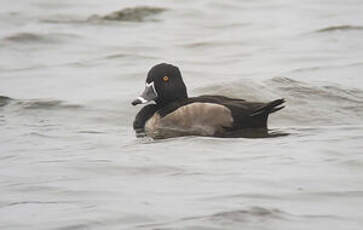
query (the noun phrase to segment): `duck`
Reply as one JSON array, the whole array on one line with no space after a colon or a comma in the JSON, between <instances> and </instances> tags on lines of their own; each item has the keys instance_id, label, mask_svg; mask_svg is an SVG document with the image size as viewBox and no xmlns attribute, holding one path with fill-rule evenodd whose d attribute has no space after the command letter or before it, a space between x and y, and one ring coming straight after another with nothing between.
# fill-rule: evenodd
<instances>
[{"instance_id":1,"label":"duck","mask_svg":"<svg viewBox=\"0 0 363 230\"><path fill-rule=\"evenodd\" d=\"M285 98L277 99L267 103L257 102L250 102L243 99L233 98L220 95L203 95L195 97L188 97L186 85L183 80L181 72L177 66L166 63L160 63L152 67L149 71L146 78L145 87L141 95L130 103L134 106L148 103L137 113L133 123L133 128L137 137L150 137L153 139L161 139L185 136L190 136L227 137L242 137L259 133L267 134L267 122L269 114L276 112L284 108ZM150 104L151 101L155 102Z\"/></svg>"}]
</instances>

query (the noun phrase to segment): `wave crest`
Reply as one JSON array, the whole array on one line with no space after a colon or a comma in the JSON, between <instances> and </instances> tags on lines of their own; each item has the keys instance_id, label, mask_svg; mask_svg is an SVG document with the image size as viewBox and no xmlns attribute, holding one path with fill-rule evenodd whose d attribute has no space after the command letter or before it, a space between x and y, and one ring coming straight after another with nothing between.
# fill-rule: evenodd
<instances>
[{"instance_id":1,"label":"wave crest","mask_svg":"<svg viewBox=\"0 0 363 230\"><path fill-rule=\"evenodd\" d=\"M162 13L163 12L167 10L164 8L157 7L139 6L141 7L126 8L121 10L115 11L109 14L102 16L97 15L93 15L88 18L88 21L100 21L104 20L109 21L124 21L141 22L143 21L150 16Z\"/></svg>"},{"instance_id":2,"label":"wave crest","mask_svg":"<svg viewBox=\"0 0 363 230\"><path fill-rule=\"evenodd\" d=\"M315 32L319 32L317 33L325 32L342 31L346 31L359 30L363 30L363 26L359 26L345 25L340 25L336 26L331 26L320 29Z\"/></svg>"},{"instance_id":3,"label":"wave crest","mask_svg":"<svg viewBox=\"0 0 363 230\"><path fill-rule=\"evenodd\" d=\"M26 100L15 99L5 96L0 96L0 107L8 105L19 106L23 109L42 109L46 110L65 109L77 109L82 107L81 105L71 104L69 104L61 100L54 100L38 99L34 99Z\"/></svg>"},{"instance_id":4,"label":"wave crest","mask_svg":"<svg viewBox=\"0 0 363 230\"><path fill-rule=\"evenodd\" d=\"M210 216L211 219L218 222L221 221L244 222L249 221L253 218L274 219L283 219L285 215L288 215L286 213L278 209L272 209L261 207L251 207L251 208L244 210L239 210L223 212L217 213Z\"/></svg>"},{"instance_id":5,"label":"wave crest","mask_svg":"<svg viewBox=\"0 0 363 230\"><path fill-rule=\"evenodd\" d=\"M23 105L21 106L25 109L47 109L51 110L58 109L71 109L78 108L82 107L80 105L68 104L60 100L30 100L28 101L19 101L18 104Z\"/></svg>"},{"instance_id":6,"label":"wave crest","mask_svg":"<svg viewBox=\"0 0 363 230\"><path fill-rule=\"evenodd\" d=\"M0 94L0 107L4 106L11 102L13 99L12 98L5 96L1 96Z\"/></svg>"},{"instance_id":7,"label":"wave crest","mask_svg":"<svg viewBox=\"0 0 363 230\"><path fill-rule=\"evenodd\" d=\"M18 33L5 37L4 40L6 41L18 43L32 43L30 44L37 43L58 43L62 41L64 39L70 38L74 38L75 36L76 35L58 33L54 33L42 34L33 33L21 32L23 33Z\"/></svg>"}]
</instances>

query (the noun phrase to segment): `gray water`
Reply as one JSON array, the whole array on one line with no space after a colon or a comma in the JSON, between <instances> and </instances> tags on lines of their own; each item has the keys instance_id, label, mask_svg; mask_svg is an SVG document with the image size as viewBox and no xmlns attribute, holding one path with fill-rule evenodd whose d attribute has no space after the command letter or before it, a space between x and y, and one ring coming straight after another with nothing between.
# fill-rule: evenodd
<instances>
[{"instance_id":1,"label":"gray water","mask_svg":"<svg viewBox=\"0 0 363 230\"><path fill-rule=\"evenodd\" d=\"M0 8L0 229L272 229L363 229L363 0L286 1L191 0L181 1L93 1L1 0ZM132 129L132 121L140 107L133 107L129 104L142 90L147 72L152 65L167 61L180 67L190 95L219 94L263 102L283 97L287 100L287 108L271 115L269 122L270 132L280 134L273 138L247 138L225 139L202 137L184 137L155 141L148 139L136 139Z\"/></svg>"}]
</instances>

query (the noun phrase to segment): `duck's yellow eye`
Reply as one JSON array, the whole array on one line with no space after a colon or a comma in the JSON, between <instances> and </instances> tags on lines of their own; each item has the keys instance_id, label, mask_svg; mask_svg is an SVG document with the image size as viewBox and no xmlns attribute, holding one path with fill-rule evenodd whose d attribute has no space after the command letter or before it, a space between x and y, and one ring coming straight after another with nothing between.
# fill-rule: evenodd
<instances>
[{"instance_id":1,"label":"duck's yellow eye","mask_svg":"<svg viewBox=\"0 0 363 230\"><path fill-rule=\"evenodd\" d=\"M169 78L167 77L169 76L165 76L162 78L164 82L167 82Z\"/></svg>"}]
</instances>

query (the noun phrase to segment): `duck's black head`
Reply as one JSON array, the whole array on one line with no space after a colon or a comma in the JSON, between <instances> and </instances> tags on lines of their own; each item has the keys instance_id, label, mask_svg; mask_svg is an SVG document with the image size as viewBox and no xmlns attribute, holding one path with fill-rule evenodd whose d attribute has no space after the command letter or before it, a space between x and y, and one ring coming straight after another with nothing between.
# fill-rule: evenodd
<instances>
[{"instance_id":1,"label":"duck's black head","mask_svg":"<svg viewBox=\"0 0 363 230\"><path fill-rule=\"evenodd\" d=\"M146 80L146 84L145 89L141 95L137 99L132 102L132 105L142 104L154 100L157 104L161 105L165 105L175 101L187 98L187 90L182 78L181 73L177 67L173 65L165 63L161 63L156 65L152 67L148 73Z\"/></svg>"}]
</instances>

